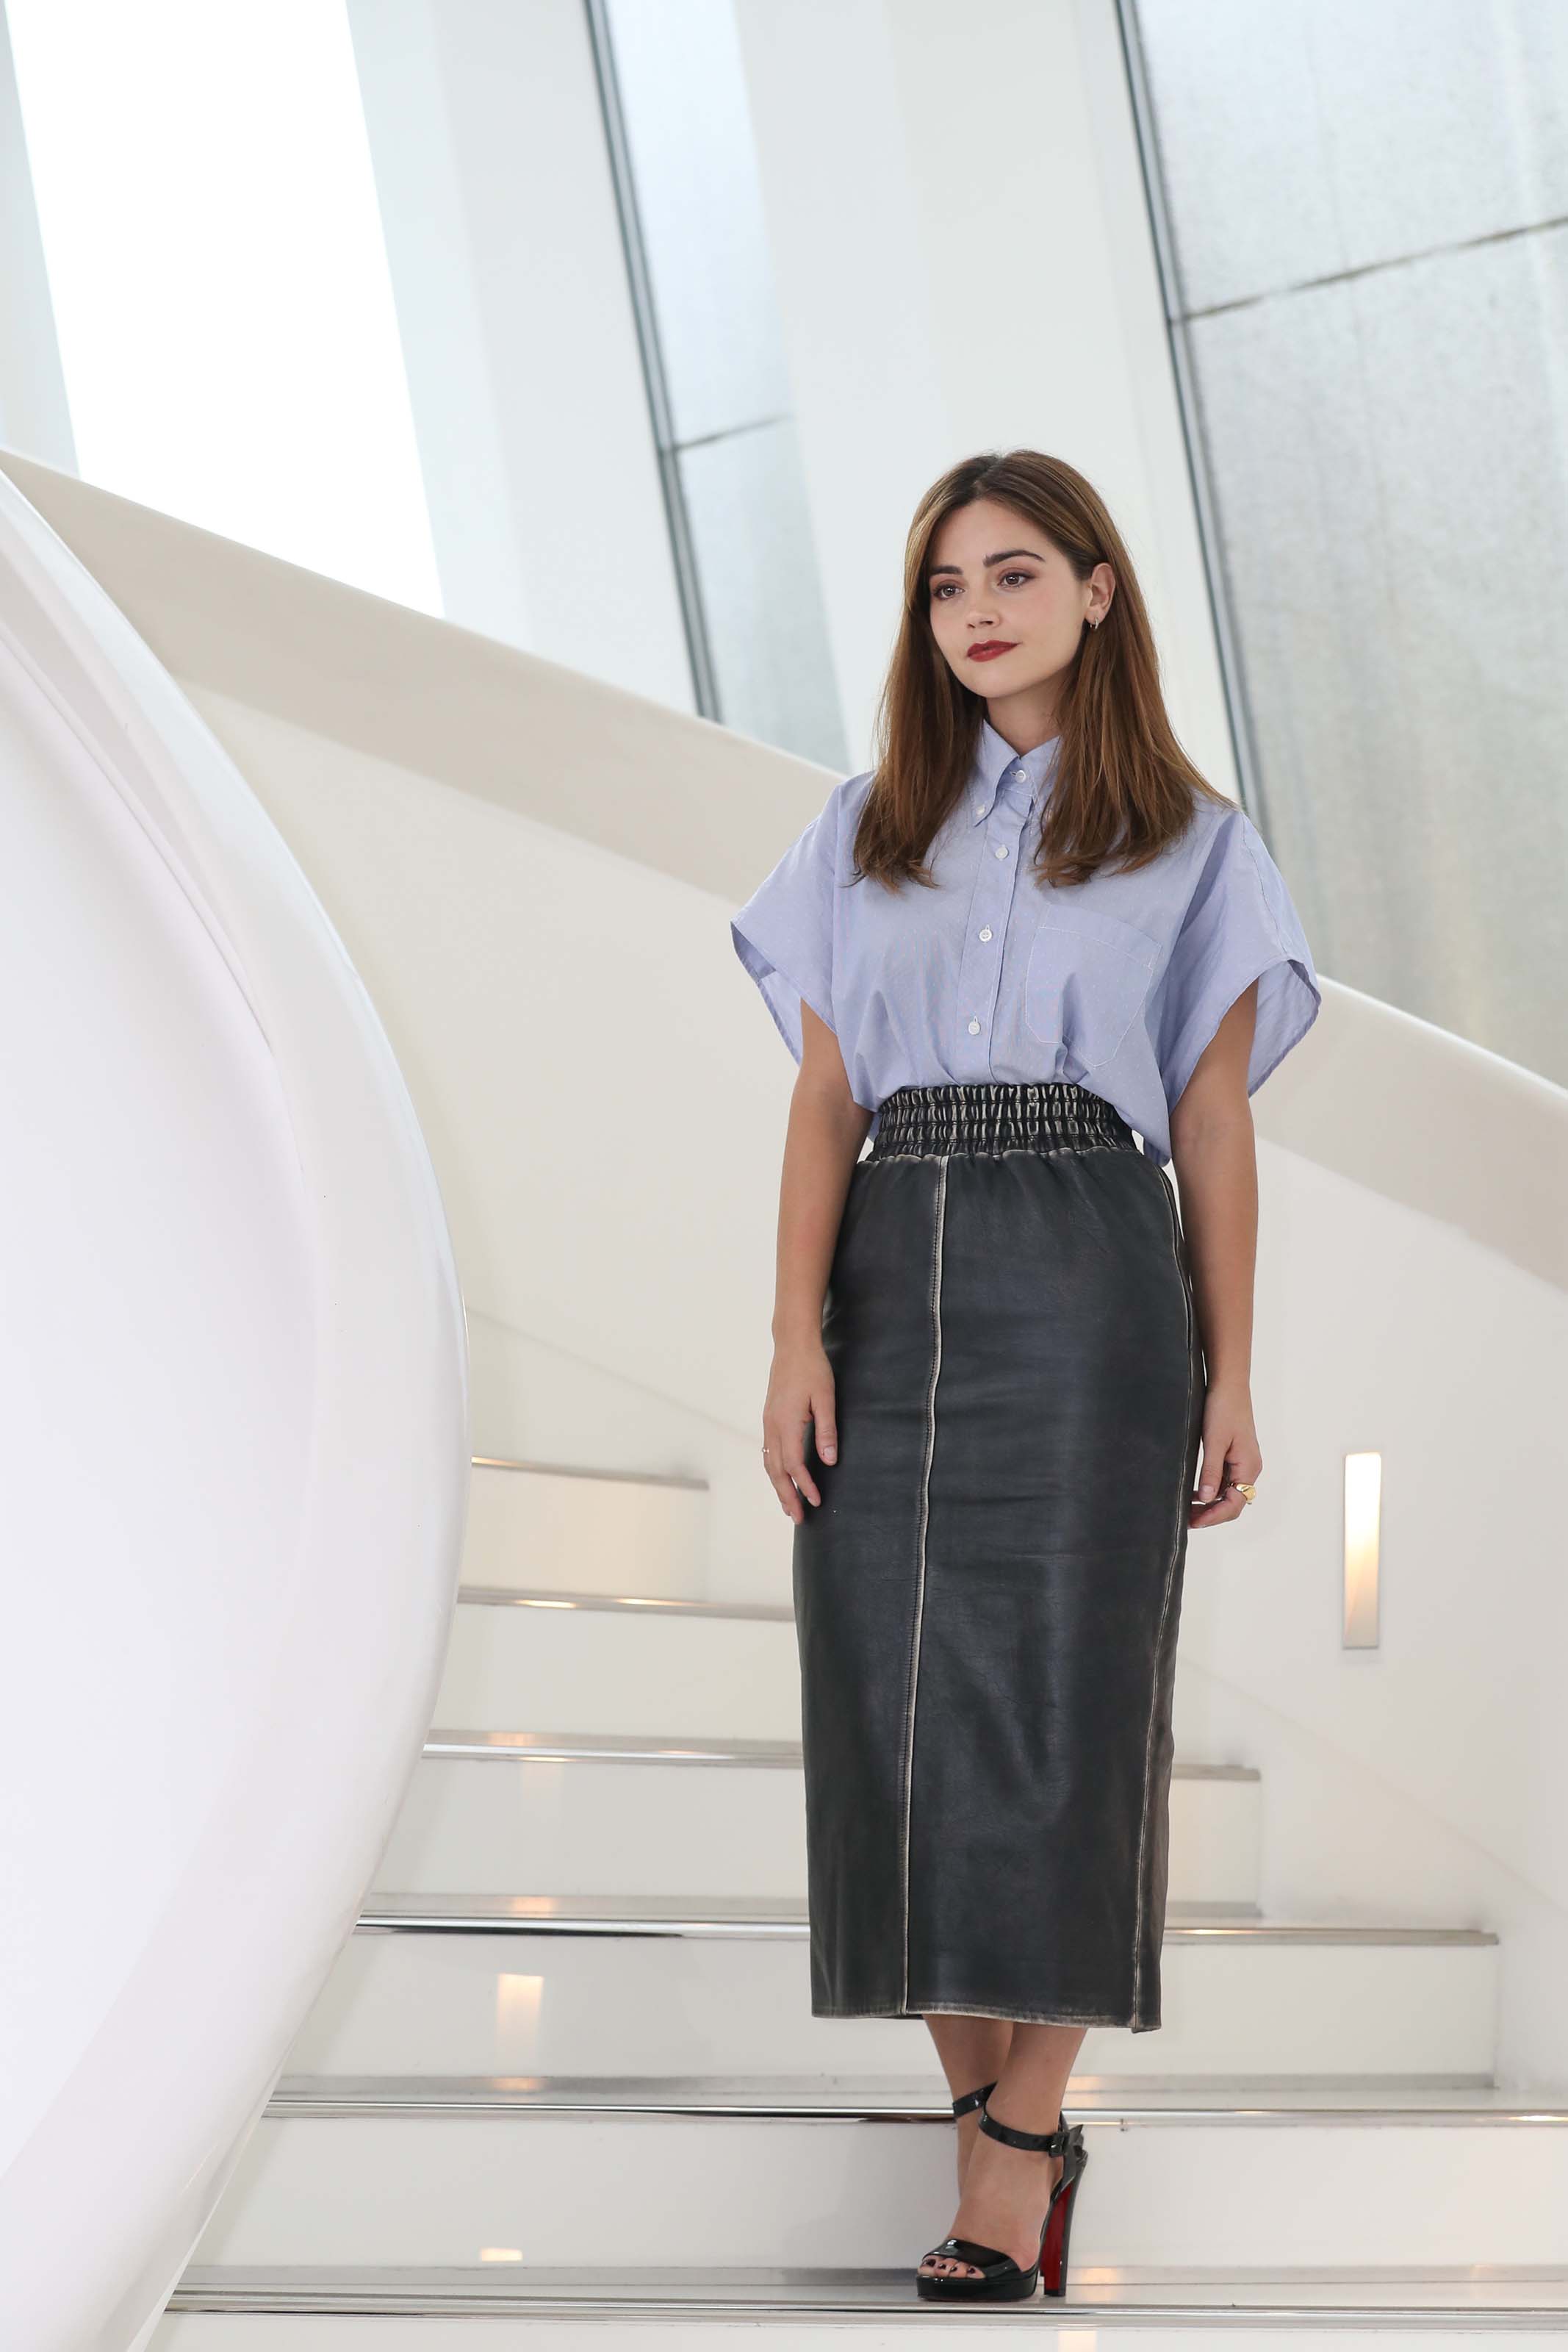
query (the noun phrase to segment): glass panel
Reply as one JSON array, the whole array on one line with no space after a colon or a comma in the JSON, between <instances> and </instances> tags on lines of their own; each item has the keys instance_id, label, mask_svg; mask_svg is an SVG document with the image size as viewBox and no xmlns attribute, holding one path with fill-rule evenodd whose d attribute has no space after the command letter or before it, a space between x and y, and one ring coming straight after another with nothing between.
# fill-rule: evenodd
<instances>
[{"instance_id":1,"label":"glass panel","mask_svg":"<svg viewBox=\"0 0 1568 2352\"><path fill-rule=\"evenodd\" d=\"M706 625L727 725L834 769L849 765L821 601L800 465L792 425L788 422L706 442L682 453L681 470L701 581Z\"/></svg>"},{"instance_id":2,"label":"glass panel","mask_svg":"<svg viewBox=\"0 0 1568 2352\"><path fill-rule=\"evenodd\" d=\"M687 624L709 674L698 695L706 716L831 767L848 761L798 446L733 0L603 0L634 195L634 210L653 317L643 325L667 398L674 467L695 575Z\"/></svg>"},{"instance_id":3,"label":"glass panel","mask_svg":"<svg viewBox=\"0 0 1568 2352\"><path fill-rule=\"evenodd\" d=\"M1561 217L1568 213L1568 9L1525 0L1478 7L1472 0L1271 0L1261 21L1256 0L1137 0L1137 19L1152 94L1181 279L1181 308L1188 312Z\"/></svg>"},{"instance_id":4,"label":"glass panel","mask_svg":"<svg viewBox=\"0 0 1568 2352\"><path fill-rule=\"evenodd\" d=\"M1189 297L1205 307L1181 316L1218 543L1209 551L1230 609L1261 824L1291 882L1324 972L1568 1082L1568 772L1562 682L1568 673L1568 229L1522 226L1541 205L1568 210L1568 141L1549 152L1542 126L1568 122L1568 13L1435 6L1416 13L1401 0L1281 8L1264 41L1246 6L1138 0L1172 227ZM1475 109L1459 138L1460 100Z\"/></svg>"},{"instance_id":5,"label":"glass panel","mask_svg":"<svg viewBox=\"0 0 1568 2352\"><path fill-rule=\"evenodd\" d=\"M606 7L648 270L658 317L661 354L678 445L731 428L738 420L784 414L789 401L742 66L730 0L609 0Z\"/></svg>"}]
</instances>

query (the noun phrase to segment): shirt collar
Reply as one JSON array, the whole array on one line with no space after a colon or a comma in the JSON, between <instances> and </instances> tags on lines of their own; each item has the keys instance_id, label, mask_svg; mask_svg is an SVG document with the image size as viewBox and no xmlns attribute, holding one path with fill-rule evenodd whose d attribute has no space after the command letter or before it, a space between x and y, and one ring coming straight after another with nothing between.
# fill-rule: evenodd
<instances>
[{"instance_id":1,"label":"shirt collar","mask_svg":"<svg viewBox=\"0 0 1568 2352\"><path fill-rule=\"evenodd\" d=\"M970 780L970 821L979 824L989 814L998 795L1015 806L1030 810L1046 791L1054 773L1061 740L1057 734L1020 757L986 718L983 721Z\"/></svg>"}]
</instances>

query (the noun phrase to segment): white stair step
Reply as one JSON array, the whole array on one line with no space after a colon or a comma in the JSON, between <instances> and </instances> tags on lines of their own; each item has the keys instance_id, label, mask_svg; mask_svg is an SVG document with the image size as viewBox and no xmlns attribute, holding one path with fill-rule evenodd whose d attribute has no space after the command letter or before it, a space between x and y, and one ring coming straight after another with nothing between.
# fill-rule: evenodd
<instances>
[{"instance_id":1,"label":"white stair step","mask_svg":"<svg viewBox=\"0 0 1568 2352\"><path fill-rule=\"evenodd\" d=\"M465 1584L492 1589L526 1588L648 1596L700 1597L706 1584L708 1488L704 1479L476 1457L473 1463L463 1573Z\"/></svg>"},{"instance_id":2,"label":"white stair step","mask_svg":"<svg viewBox=\"0 0 1568 2352\"><path fill-rule=\"evenodd\" d=\"M582 2322L595 2323L593 2344L606 2352L643 2352L672 2341L674 2328L698 2328L707 2352L754 2345L758 2326L768 2327L770 2352L820 2352L824 2326L856 2322L856 2345L884 2345L902 2323L938 2331L939 2341L978 2345L998 2313L939 2314L915 2303L908 2270L527 2266L498 2261L465 2268L190 2266L149 2349L155 2352L474 2352L473 2317L485 2317L484 2352L550 2352L580 2346ZM1133 2326L1141 2352L1192 2352L1201 2326L1261 2344L1321 2331L1342 2352L1360 2352L1385 2329L1439 2332L1448 2352L1494 2342L1496 2329L1506 2328L1511 2352L1559 2346L1568 2312L1568 2270L1529 2267L1478 2273L1470 2264L1214 2268L1103 2266L1081 2275L1073 2263L1066 2297L1013 2308L1033 2342L1084 2349L1084 2326ZM351 2335L340 2323L358 2315Z\"/></svg>"},{"instance_id":3,"label":"white stair step","mask_svg":"<svg viewBox=\"0 0 1568 2352\"><path fill-rule=\"evenodd\" d=\"M691 1889L745 1895L804 1894L806 1885L804 1790L798 1741L455 1729L433 1728L378 1871L377 1889L505 1894L517 1889L648 1895ZM1235 1912L1256 1905L1260 1836L1259 1776L1252 1768L1177 1763L1172 1775L1169 1900Z\"/></svg>"},{"instance_id":4,"label":"white stair step","mask_svg":"<svg viewBox=\"0 0 1568 2352\"><path fill-rule=\"evenodd\" d=\"M896 2076L935 2063L919 2020L812 2018L804 1903L383 1895L372 1897L291 2049L291 2071L506 2075L644 2074ZM1463 2087L1492 2080L1498 1939L1487 1929L1259 1921L1182 1923L1168 1916L1162 1952L1162 2028L1149 2032L1092 2027L1079 2053L1081 2078L1129 2087L1148 2081L1363 2078Z\"/></svg>"},{"instance_id":5,"label":"white stair step","mask_svg":"<svg viewBox=\"0 0 1568 2352\"><path fill-rule=\"evenodd\" d=\"M261 2120L192 2259L203 2264L362 2263L476 2264L499 2258L555 2266L648 2263L901 2267L949 2225L953 2199L951 2121L938 2114L889 2114L858 2104L806 2116L730 2105L674 2115L626 2105L550 2104L488 2084L465 2105L450 2097L434 2113L392 2085L379 2108L322 2086L319 2112L297 2080ZM1069 2113L1082 2124L1091 2163L1072 2225L1072 2261L1081 2267L1449 2263L1458 2246L1471 2264L1561 2266L1568 2173L1568 2107L1515 2109L1495 2100L1442 2109L1213 2106L1113 2103Z\"/></svg>"},{"instance_id":6,"label":"white stair step","mask_svg":"<svg viewBox=\"0 0 1568 2352\"><path fill-rule=\"evenodd\" d=\"M799 1660L792 1611L787 1606L737 1606L551 1592L508 1593L466 1587L459 1594L435 1715L437 1721L496 1729L547 1722L583 1731L721 1735L737 1733L799 1740L801 1728Z\"/></svg>"},{"instance_id":7,"label":"white stair step","mask_svg":"<svg viewBox=\"0 0 1568 2352\"><path fill-rule=\"evenodd\" d=\"M438 1721L499 1729L544 1721L578 1730L800 1738L800 1658L789 1601L749 1602L465 1584L459 1591L435 1717Z\"/></svg>"}]
</instances>

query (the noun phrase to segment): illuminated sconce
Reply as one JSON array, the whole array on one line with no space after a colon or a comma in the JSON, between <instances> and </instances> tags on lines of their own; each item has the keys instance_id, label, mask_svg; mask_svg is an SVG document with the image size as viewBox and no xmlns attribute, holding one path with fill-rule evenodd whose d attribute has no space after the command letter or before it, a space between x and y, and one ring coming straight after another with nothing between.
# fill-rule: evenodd
<instances>
[{"instance_id":1,"label":"illuminated sconce","mask_svg":"<svg viewBox=\"0 0 1568 2352\"><path fill-rule=\"evenodd\" d=\"M1343 1647L1378 1647L1380 1521L1382 1456L1376 1452L1346 1454L1344 1460L1343 1573Z\"/></svg>"},{"instance_id":2,"label":"illuminated sconce","mask_svg":"<svg viewBox=\"0 0 1568 2352\"><path fill-rule=\"evenodd\" d=\"M505 2074L531 2071L537 2060L544 1977L500 1970L496 1981L495 2059L497 2071Z\"/></svg>"}]
</instances>

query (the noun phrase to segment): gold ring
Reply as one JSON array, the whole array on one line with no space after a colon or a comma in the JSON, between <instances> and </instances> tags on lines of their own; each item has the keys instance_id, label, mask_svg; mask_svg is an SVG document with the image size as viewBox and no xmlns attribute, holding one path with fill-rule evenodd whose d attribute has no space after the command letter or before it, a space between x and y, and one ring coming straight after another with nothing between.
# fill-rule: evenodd
<instances>
[{"instance_id":1,"label":"gold ring","mask_svg":"<svg viewBox=\"0 0 1568 2352\"><path fill-rule=\"evenodd\" d=\"M1237 1481L1234 1484L1237 1491L1241 1494L1245 1501L1249 1504L1255 1500L1255 1487L1252 1483Z\"/></svg>"}]
</instances>

